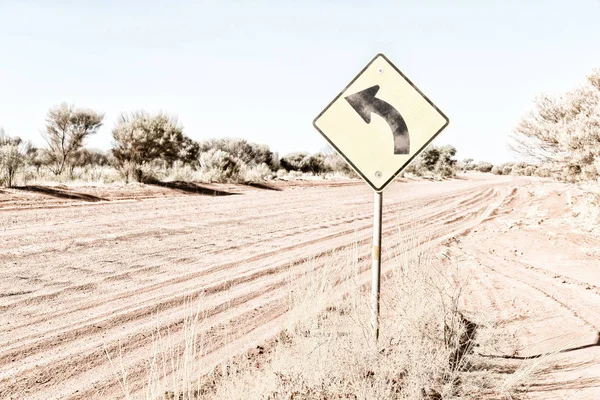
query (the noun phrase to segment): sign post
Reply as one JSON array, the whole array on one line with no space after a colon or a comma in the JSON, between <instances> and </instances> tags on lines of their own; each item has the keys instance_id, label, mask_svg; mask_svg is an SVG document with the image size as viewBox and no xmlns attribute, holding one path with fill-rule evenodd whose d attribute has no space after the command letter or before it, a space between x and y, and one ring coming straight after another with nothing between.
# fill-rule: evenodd
<instances>
[{"instance_id":1,"label":"sign post","mask_svg":"<svg viewBox=\"0 0 600 400\"><path fill-rule=\"evenodd\" d=\"M379 304L380 290L381 252L382 222L382 204L383 192L374 192L374 211L373 234L372 265L372 281L371 304L371 324L375 341L377 341L379 336L379 320L380 302Z\"/></svg>"},{"instance_id":2,"label":"sign post","mask_svg":"<svg viewBox=\"0 0 600 400\"><path fill-rule=\"evenodd\" d=\"M379 337L379 312L382 224L382 192L407 165L430 144L433 139L448 125L449 120L384 54L378 54L363 69L329 104L313 121L313 125L347 162L374 190L374 222L372 268L371 318L374 338Z\"/></svg>"}]
</instances>

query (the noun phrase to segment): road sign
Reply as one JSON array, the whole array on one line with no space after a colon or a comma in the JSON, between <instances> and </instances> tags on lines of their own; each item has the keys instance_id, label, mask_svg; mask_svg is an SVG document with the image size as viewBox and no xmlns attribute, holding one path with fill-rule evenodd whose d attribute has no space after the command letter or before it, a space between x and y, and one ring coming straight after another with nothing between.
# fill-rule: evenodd
<instances>
[{"instance_id":1,"label":"road sign","mask_svg":"<svg viewBox=\"0 0 600 400\"><path fill-rule=\"evenodd\" d=\"M318 116L313 122L314 126L374 190L374 212L373 235L371 312L373 336L376 342L379 335L379 310L382 226L382 191L449 123L448 118L397 68L382 54L378 54Z\"/></svg>"},{"instance_id":2,"label":"road sign","mask_svg":"<svg viewBox=\"0 0 600 400\"><path fill-rule=\"evenodd\" d=\"M384 54L378 54L318 116L313 122L314 126L368 184L377 192L381 192L449 123L448 119Z\"/></svg>"}]
</instances>

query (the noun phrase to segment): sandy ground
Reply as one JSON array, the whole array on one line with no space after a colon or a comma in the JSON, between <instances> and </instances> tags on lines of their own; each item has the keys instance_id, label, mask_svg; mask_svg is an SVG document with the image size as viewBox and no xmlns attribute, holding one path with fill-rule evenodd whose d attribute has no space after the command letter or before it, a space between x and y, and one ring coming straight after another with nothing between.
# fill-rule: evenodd
<instances>
[{"instance_id":1,"label":"sandy ground","mask_svg":"<svg viewBox=\"0 0 600 400\"><path fill-rule=\"evenodd\" d=\"M540 360L539 371L531 381L525 399L600 399L600 236L597 232L597 224L582 218L576 218L578 206L583 200L584 194L575 187L556 183L528 182L516 187L510 198L485 222L457 241L453 247L453 253L461 260L461 268L469 271L470 279L464 307L473 314L486 314L501 339L496 349L483 355L513 368L524 361Z\"/></svg>"},{"instance_id":2,"label":"sandy ground","mask_svg":"<svg viewBox=\"0 0 600 400\"><path fill-rule=\"evenodd\" d=\"M173 185L169 187L31 188L0 190L0 399L101 399L123 397L118 372L111 367L106 353L117 355L120 350L132 392L144 387L146 360L151 356L152 332L158 327L167 327L174 333L182 327L191 299L201 294L208 353L203 366L207 370L229 356L247 351L272 337L281 329L289 288L311 259L311 268L331 262L331 250L343 251L357 245L356 255L366 283L370 277L370 243L372 232L372 191L362 182L297 183L257 187L228 185ZM536 379L530 398L589 398L600 391L599 347L595 347L600 324L600 273L595 262L600 254L600 242L593 234L579 228L563 195L565 186L526 179L473 174L469 178L440 182L417 181L392 184L384 196L384 243L391 243L399 228L409 227L435 245L456 237L450 249L472 274L465 307L475 312L483 310L514 339L489 357L508 363L547 351L560 342L567 351L556 356L555 365ZM384 246L384 259L396 249Z\"/></svg>"}]
</instances>

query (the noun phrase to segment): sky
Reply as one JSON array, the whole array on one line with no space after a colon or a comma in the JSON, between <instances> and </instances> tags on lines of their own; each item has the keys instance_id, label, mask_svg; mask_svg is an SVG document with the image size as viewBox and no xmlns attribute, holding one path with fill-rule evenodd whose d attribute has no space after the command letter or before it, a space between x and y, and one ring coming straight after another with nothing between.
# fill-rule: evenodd
<instances>
[{"instance_id":1,"label":"sky","mask_svg":"<svg viewBox=\"0 0 600 400\"><path fill-rule=\"evenodd\" d=\"M458 158L471 158L497 163L517 159L507 148L508 136L519 120L532 107L535 96L541 93L559 94L583 83L588 72L600 66L600 0L530 0L376 1L232 1L58 1L0 0L0 125L8 133L41 145L47 109L64 102L105 113L105 123L98 133L87 140L86 147L108 149L112 142L111 130L120 113L137 110L163 111L178 117L188 136L198 141L215 137L238 137L268 145L281 156L294 151L317 152L327 145L311 122L376 54L382 52L450 118L450 125L433 143L455 145Z\"/></svg>"}]
</instances>

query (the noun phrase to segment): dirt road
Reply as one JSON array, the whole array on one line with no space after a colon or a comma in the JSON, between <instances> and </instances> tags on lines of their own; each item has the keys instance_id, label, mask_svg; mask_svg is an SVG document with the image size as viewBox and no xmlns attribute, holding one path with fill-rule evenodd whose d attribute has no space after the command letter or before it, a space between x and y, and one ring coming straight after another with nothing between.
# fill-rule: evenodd
<instances>
[{"instance_id":1,"label":"dirt road","mask_svg":"<svg viewBox=\"0 0 600 400\"><path fill-rule=\"evenodd\" d=\"M497 338L496 346L479 352L489 360L505 366L509 371L523 362L540 363L527 388L526 399L550 400L554 399L595 400L600 398L600 271L598 263L600 259L600 237L597 224L580 215L584 194L574 186L549 182L532 183L517 186L510 199L499 208L490 219L457 241L452 248L463 270L470 274L471 280L464 300L464 308L475 314L485 315Z\"/></svg>"},{"instance_id":2,"label":"dirt road","mask_svg":"<svg viewBox=\"0 0 600 400\"><path fill-rule=\"evenodd\" d=\"M192 298L201 294L208 350L205 369L232 355L246 351L276 334L285 316L289 286L307 268L305 260L312 259L311 268L331 262L331 251L347 249L356 244L358 263L368 281L372 219L372 191L360 182L305 185L276 185L270 188L232 187L209 196L168 190L159 197L147 196L135 201L96 196L60 197L60 202L47 200L53 195L37 193L48 201L23 201L12 191L5 191L13 202L0 213L0 399L65 399L120 398L119 371L111 367L107 356L121 353L130 391L134 392L143 386L147 359L151 357L152 333L157 327L169 327L171 333L181 329ZM395 250L385 242L401 227L412 226L416 234L438 243L504 216L530 182L522 179L476 175L468 180L405 182L392 185L384 196L384 258ZM591 333L600 323L592 302L600 300L597 289L585 291L587 308L578 303L577 314ZM495 280L518 279L522 288L533 286L526 275L500 277L514 271L481 257ZM491 295L478 295L482 302L493 302ZM564 301L579 302L582 298L570 296ZM584 284L572 277L575 286Z\"/></svg>"}]
</instances>

